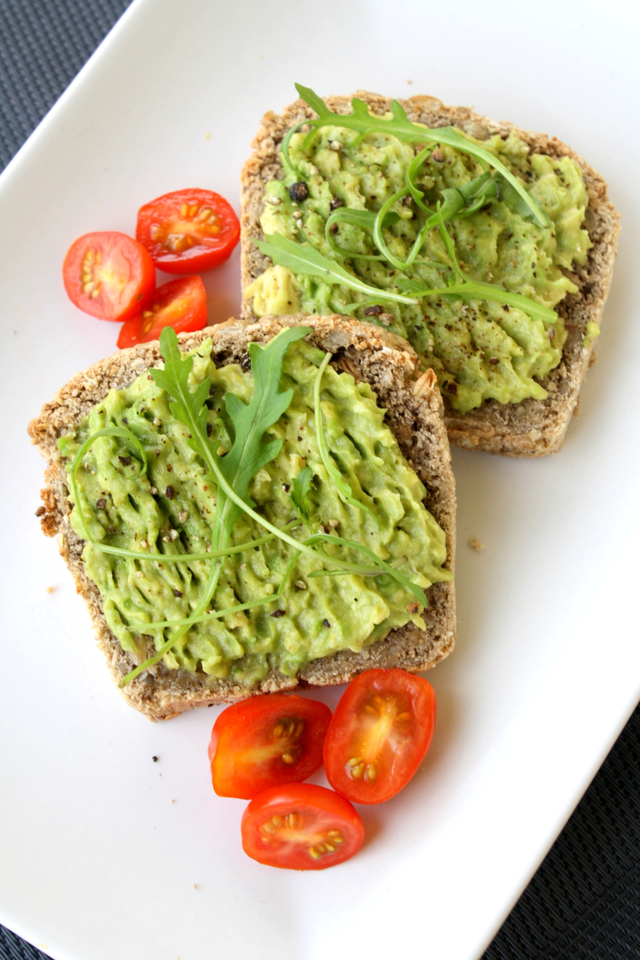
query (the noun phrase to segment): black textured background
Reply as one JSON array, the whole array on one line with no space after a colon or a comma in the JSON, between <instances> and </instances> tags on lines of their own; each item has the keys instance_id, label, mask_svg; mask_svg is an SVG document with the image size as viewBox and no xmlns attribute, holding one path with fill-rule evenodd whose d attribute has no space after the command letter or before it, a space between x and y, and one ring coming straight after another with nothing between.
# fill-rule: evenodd
<instances>
[{"instance_id":1,"label":"black textured background","mask_svg":"<svg viewBox=\"0 0 640 960\"><path fill-rule=\"evenodd\" d=\"M482 960L640 960L640 706L635 712L582 801ZM0 169L6 165L129 4L129 0L0 0ZM0 925L0 960L48 960L45 955Z\"/></svg>"}]
</instances>

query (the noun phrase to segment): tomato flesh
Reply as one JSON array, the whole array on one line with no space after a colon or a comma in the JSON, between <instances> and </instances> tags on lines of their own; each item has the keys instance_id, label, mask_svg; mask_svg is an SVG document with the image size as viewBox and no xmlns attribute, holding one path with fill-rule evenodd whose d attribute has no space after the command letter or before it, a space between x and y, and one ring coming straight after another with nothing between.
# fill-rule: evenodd
<instances>
[{"instance_id":1,"label":"tomato flesh","mask_svg":"<svg viewBox=\"0 0 640 960\"><path fill-rule=\"evenodd\" d=\"M338 793L354 802L370 804L386 801L397 794L415 774L431 743L435 724L436 700L433 688L424 678L399 669L375 669L362 673L350 683L335 710L325 742L324 753L325 770L329 783Z\"/></svg>"},{"instance_id":2,"label":"tomato flesh","mask_svg":"<svg viewBox=\"0 0 640 960\"><path fill-rule=\"evenodd\" d=\"M122 233L112 231L90 233L78 238L69 249L63 262L63 279L66 292L74 304L84 312L101 319L116 321L127 320L145 308L153 294L155 286L155 266L146 248L136 240Z\"/></svg>"},{"instance_id":3,"label":"tomato flesh","mask_svg":"<svg viewBox=\"0 0 640 960\"><path fill-rule=\"evenodd\" d=\"M241 828L243 849L248 856L260 863L276 867L300 870L321 870L346 861L360 849L364 838L364 826L361 819L349 801L326 788L309 784L292 784L265 790L251 801L242 818Z\"/></svg>"},{"instance_id":4,"label":"tomato flesh","mask_svg":"<svg viewBox=\"0 0 640 960\"><path fill-rule=\"evenodd\" d=\"M179 333L200 330L206 325L207 317L206 291L200 277L185 277L167 283L157 288L150 303L142 313L126 322L121 329L117 342L118 347L123 348L158 339L163 328L170 325Z\"/></svg>"},{"instance_id":5,"label":"tomato flesh","mask_svg":"<svg viewBox=\"0 0 640 960\"><path fill-rule=\"evenodd\" d=\"M223 197L212 191L197 189L187 189L166 194L141 207L138 213L136 237L147 249L157 267L168 273L191 274L210 269L228 258L239 240L240 228L238 219L233 209Z\"/></svg>"},{"instance_id":6,"label":"tomato flesh","mask_svg":"<svg viewBox=\"0 0 640 960\"><path fill-rule=\"evenodd\" d=\"M272 694L248 698L225 709L219 716L214 725L209 746L209 756L213 786L216 793L221 796L250 799L269 787L305 780L322 766L324 741L332 713L324 703L294 695Z\"/></svg>"}]
</instances>

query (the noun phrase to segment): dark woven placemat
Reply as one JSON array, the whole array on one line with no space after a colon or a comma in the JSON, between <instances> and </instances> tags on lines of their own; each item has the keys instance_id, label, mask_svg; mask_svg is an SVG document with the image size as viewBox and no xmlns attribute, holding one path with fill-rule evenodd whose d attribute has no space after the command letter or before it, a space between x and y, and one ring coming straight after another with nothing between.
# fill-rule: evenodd
<instances>
[{"instance_id":1,"label":"dark woven placemat","mask_svg":"<svg viewBox=\"0 0 640 960\"><path fill-rule=\"evenodd\" d=\"M638 708L566 827L486 953L483 960L638 960L640 953L640 712ZM0 0L0 169L5 166L129 4L129 0ZM0 925L0 960L48 960L46 956Z\"/></svg>"}]
</instances>

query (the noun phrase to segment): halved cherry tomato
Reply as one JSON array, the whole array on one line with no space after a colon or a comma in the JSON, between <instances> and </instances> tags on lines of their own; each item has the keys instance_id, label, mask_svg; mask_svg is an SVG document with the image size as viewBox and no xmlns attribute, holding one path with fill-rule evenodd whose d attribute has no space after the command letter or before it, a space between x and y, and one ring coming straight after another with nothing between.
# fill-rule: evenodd
<instances>
[{"instance_id":1,"label":"halved cherry tomato","mask_svg":"<svg viewBox=\"0 0 640 960\"><path fill-rule=\"evenodd\" d=\"M241 826L243 848L247 855L260 863L276 867L300 870L321 870L346 861L360 849L364 838L364 826L362 820L349 801L324 787L308 784L293 784L266 790L253 799L243 814Z\"/></svg>"},{"instance_id":2,"label":"halved cherry tomato","mask_svg":"<svg viewBox=\"0 0 640 960\"><path fill-rule=\"evenodd\" d=\"M360 674L349 685L336 707L325 742L324 753L325 771L330 784L337 792L354 802L370 804L386 801L398 793L416 772L430 745L435 725L436 699L432 686L421 677L399 669L373 669Z\"/></svg>"},{"instance_id":3,"label":"halved cherry tomato","mask_svg":"<svg viewBox=\"0 0 640 960\"><path fill-rule=\"evenodd\" d=\"M127 321L122 327L117 342L118 347L123 348L158 339L163 328L170 325L179 333L200 330L206 325L207 316L206 292L200 277L184 277L167 283L157 288L150 303L141 314Z\"/></svg>"},{"instance_id":4,"label":"halved cherry tomato","mask_svg":"<svg viewBox=\"0 0 640 960\"><path fill-rule=\"evenodd\" d=\"M240 233L239 221L233 209L225 199L215 192L198 189L187 189L166 194L141 207L138 213L136 237L147 249L157 267L168 273L190 274L200 272L215 266L228 258L238 241Z\"/></svg>"},{"instance_id":5,"label":"halved cherry tomato","mask_svg":"<svg viewBox=\"0 0 640 960\"><path fill-rule=\"evenodd\" d=\"M324 740L331 718L331 711L324 703L294 695L272 694L253 697L234 704L223 711L215 722L208 751L214 790L218 795L246 799L250 799L269 787L305 780L322 766Z\"/></svg>"},{"instance_id":6,"label":"halved cherry tomato","mask_svg":"<svg viewBox=\"0 0 640 960\"><path fill-rule=\"evenodd\" d=\"M136 240L122 233L112 231L86 234L76 240L66 254L63 265L63 279L67 295L79 309L95 317L113 321L127 320L140 312L147 306L155 287L155 266L146 248Z\"/></svg>"}]
</instances>

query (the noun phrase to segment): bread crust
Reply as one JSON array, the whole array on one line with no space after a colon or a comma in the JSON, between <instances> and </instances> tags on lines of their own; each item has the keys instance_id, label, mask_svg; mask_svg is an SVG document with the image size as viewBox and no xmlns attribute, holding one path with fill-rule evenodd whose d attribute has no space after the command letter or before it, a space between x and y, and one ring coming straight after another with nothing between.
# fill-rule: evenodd
<instances>
[{"instance_id":1,"label":"bread crust","mask_svg":"<svg viewBox=\"0 0 640 960\"><path fill-rule=\"evenodd\" d=\"M447 548L446 568L453 571L455 554L455 489L441 399L432 370L420 376L417 356L404 340L379 328L347 318L335 317L268 317L251 325L235 320L179 337L181 349L190 350L212 336L212 357L217 367L244 359L249 342L266 342L283 328L303 323L313 328L306 340L333 354L332 365L370 383L387 412L386 420L396 436L403 453L428 490L424 503L446 533ZM138 664L135 657L124 651L107 625L99 591L86 574L81 556L85 542L71 528L66 472L57 447L58 438L73 429L110 390L124 387L161 361L158 341L121 351L71 378L28 426L28 432L47 462L41 523L44 534L58 537L60 550L89 609L98 643L116 683ZM409 623L358 653L345 651L308 663L295 679L271 672L252 693L280 691L300 686L321 686L348 682L354 675L368 668L398 666L414 672L432 667L452 651L455 633L455 593L453 583L437 583L428 589L429 606L425 612L426 632ZM130 704L153 719L167 719L193 707L245 698L248 690L233 681L181 670L170 670L161 662L120 690Z\"/></svg>"},{"instance_id":2,"label":"bread crust","mask_svg":"<svg viewBox=\"0 0 640 960\"><path fill-rule=\"evenodd\" d=\"M577 294L568 294L555 309L564 320L568 334L560 365L539 381L549 394L546 400L527 399L519 403L502 404L495 400L484 401L480 407L463 414L456 412L445 397L445 418L450 442L456 446L510 456L536 457L556 452L562 444L569 423L577 407L580 390L588 368L595 361L594 344L583 345L589 321L601 326L605 303L610 288L619 231L619 215L608 199L606 182L584 159L555 137L522 130L509 122L489 120L467 107L451 107L432 96L416 96L400 101L410 120L434 127L453 125L481 140L496 134L505 137L513 130L536 153L572 158L582 170L589 200L584 223L593 244L584 266L575 264L572 271L564 271L579 288ZM260 224L266 182L283 177L279 154L280 143L291 126L316 115L301 99L284 108L282 114L267 113L252 144L253 152L242 170L241 229L243 290L272 263L251 242L263 236ZM365 101L374 114L383 114L390 109L391 99L359 90L355 95ZM350 113L352 96L324 98L333 112ZM251 303L244 299L241 316L247 321L255 319Z\"/></svg>"}]
</instances>

